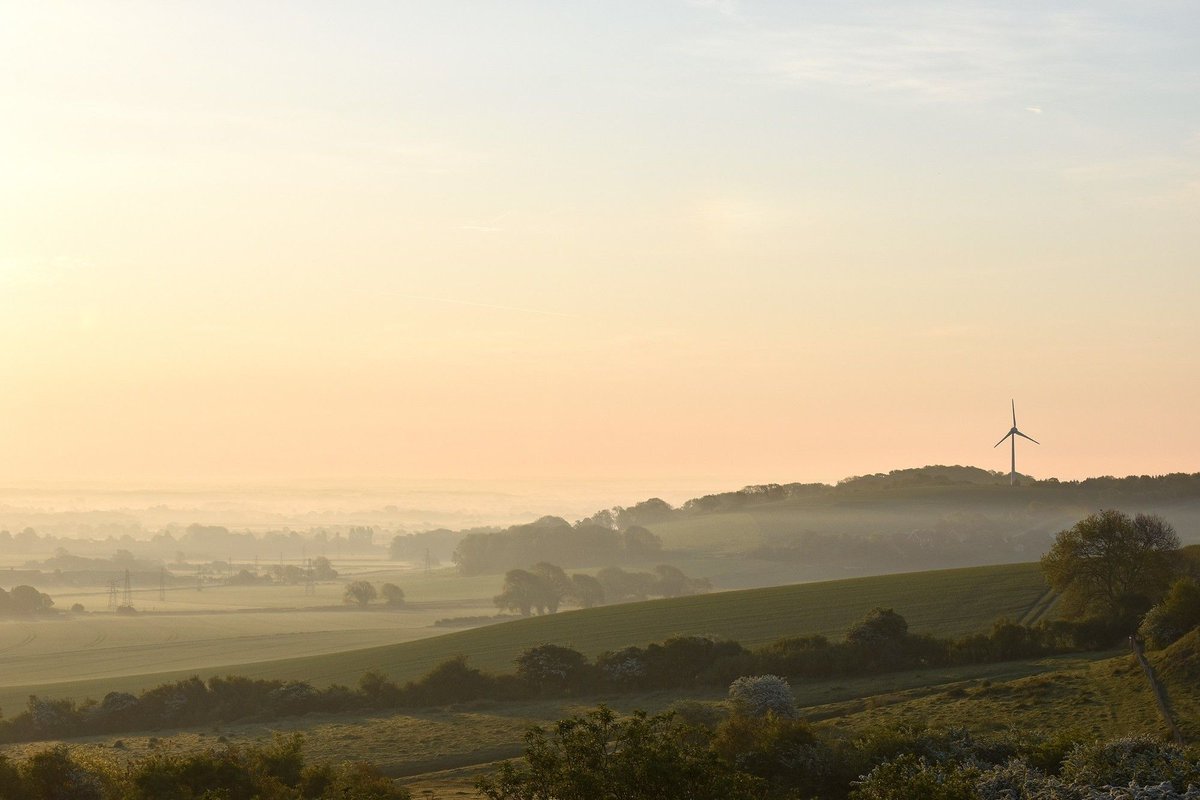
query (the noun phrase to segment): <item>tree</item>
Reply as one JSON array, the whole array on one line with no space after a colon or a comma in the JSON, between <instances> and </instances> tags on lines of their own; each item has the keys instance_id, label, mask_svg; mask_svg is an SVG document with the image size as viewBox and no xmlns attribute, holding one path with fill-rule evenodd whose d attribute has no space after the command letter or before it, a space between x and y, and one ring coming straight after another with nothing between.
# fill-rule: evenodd
<instances>
[{"instance_id":1,"label":"tree","mask_svg":"<svg viewBox=\"0 0 1200 800\"><path fill-rule=\"evenodd\" d=\"M579 605L584 608L591 608L605 603L605 596L602 584L593 576L581 573L571 575L571 598Z\"/></svg>"},{"instance_id":2,"label":"tree","mask_svg":"<svg viewBox=\"0 0 1200 800\"><path fill-rule=\"evenodd\" d=\"M556 610L559 596L556 589L544 578L529 571L520 569L508 570L505 576L505 582L501 593L494 598L495 605L502 610L515 610L528 617L535 608L539 615L545 613L546 609L552 605Z\"/></svg>"},{"instance_id":3,"label":"tree","mask_svg":"<svg viewBox=\"0 0 1200 800\"><path fill-rule=\"evenodd\" d=\"M347 585L344 593L343 602L347 604L355 603L364 607L372 601L376 599L378 595L376 588L372 584L367 581L360 580L352 582Z\"/></svg>"},{"instance_id":4,"label":"tree","mask_svg":"<svg viewBox=\"0 0 1200 800\"><path fill-rule=\"evenodd\" d=\"M1153 649L1165 647L1200 625L1200 584L1190 578L1180 578L1173 585L1162 602L1154 606L1145 616L1139 628L1139 633Z\"/></svg>"},{"instance_id":5,"label":"tree","mask_svg":"<svg viewBox=\"0 0 1200 800\"><path fill-rule=\"evenodd\" d=\"M643 559L656 558L662 551L662 542L660 538L645 527L639 525L635 525L626 529L622 534L622 543L627 556L634 559Z\"/></svg>"},{"instance_id":6,"label":"tree","mask_svg":"<svg viewBox=\"0 0 1200 800\"><path fill-rule=\"evenodd\" d=\"M20 585L13 588L9 594L11 610L17 613L35 613L49 610L54 604L53 599L48 595L40 592L30 585Z\"/></svg>"},{"instance_id":7,"label":"tree","mask_svg":"<svg viewBox=\"0 0 1200 800\"><path fill-rule=\"evenodd\" d=\"M543 589L545 596L545 602L550 613L556 613L561 602L571 593L572 584L570 579L561 567L547 562L539 562L530 569L533 574L543 579L545 585Z\"/></svg>"},{"instance_id":8,"label":"tree","mask_svg":"<svg viewBox=\"0 0 1200 800\"><path fill-rule=\"evenodd\" d=\"M627 572L617 567L605 567L598 572L596 577L602 586L607 603L618 603L633 600L644 600L654 592L657 581L657 576L644 572Z\"/></svg>"},{"instance_id":9,"label":"tree","mask_svg":"<svg viewBox=\"0 0 1200 800\"><path fill-rule=\"evenodd\" d=\"M338 576L338 572L332 568L331 563L327 557L319 556L312 561L313 577L316 580L335 580Z\"/></svg>"},{"instance_id":10,"label":"tree","mask_svg":"<svg viewBox=\"0 0 1200 800\"><path fill-rule=\"evenodd\" d=\"M658 577L656 593L665 597L675 597L693 595L709 591L712 585L707 579L699 578L691 578L674 566L662 564L655 567L655 572Z\"/></svg>"},{"instance_id":11,"label":"tree","mask_svg":"<svg viewBox=\"0 0 1200 800\"><path fill-rule=\"evenodd\" d=\"M385 583L379 588L386 605L393 607L399 607L404 605L405 601L405 595L404 590L392 583Z\"/></svg>"},{"instance_id":12,"label":"tree","mask_svg":"<svg viewBox=\"0 0 1200 800\"><path fill-rule=\"evenodd\" d=\"M1040 561L1049 586L1062 594L1066 610L1077 614L1092 611L1114 616L1132 604L1145 604L1157 600L1165 590L1172 573L1172 557L1181 545L1175 530L1158 515L1140 514L1133 518L1117 510L1103 510L1078 522L1070 529L1059 532L1050 550Z\"/></svg>"}]
</instances>

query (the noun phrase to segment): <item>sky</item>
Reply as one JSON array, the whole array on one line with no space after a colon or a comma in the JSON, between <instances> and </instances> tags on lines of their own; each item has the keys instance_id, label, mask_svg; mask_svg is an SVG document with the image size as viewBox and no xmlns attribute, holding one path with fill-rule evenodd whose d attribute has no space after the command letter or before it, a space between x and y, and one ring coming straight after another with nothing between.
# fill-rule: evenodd
<instances>
[{"instance_id":1,"label":"sky","mask_svg":"<svg viewBox=\"0 0 1200 800\"><path fill-rule=\"evenodd\" d=\"M0 481L166 482L313 479L640 480L646 487L820 481L938 462L1007 470L1011 399L1022 430L1042 442L1019 444L1018 469L1042 478L1200 471L1200 316L1200 12L1192 2L620 2L0 2Z\"/></svg>"}]
</instances>

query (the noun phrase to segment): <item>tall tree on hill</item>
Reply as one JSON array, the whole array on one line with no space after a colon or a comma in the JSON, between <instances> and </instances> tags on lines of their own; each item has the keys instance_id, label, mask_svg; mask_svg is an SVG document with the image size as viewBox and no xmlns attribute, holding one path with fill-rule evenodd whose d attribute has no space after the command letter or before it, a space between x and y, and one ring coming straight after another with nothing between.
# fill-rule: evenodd
<instances>
[{"instance_id":1,"label":"tall tree on hill","mask_svg":"<svg viewBox=\"0 0 1200 800\"><path fill-rule=\"evenodd\" d=\"M1095 612L1114 615L1137 606L1147 607L1162 595L1170 581L1173 568L1173 557L1181 544L1173 527L1156 515L1140 514L1132 518L1118 510L1104 510L1080 520L1073 528L1059 532L1049 552L1040 561L1049 586L1062 593L1066 611L1074 613Z\"/></svg>"}]
</instances>

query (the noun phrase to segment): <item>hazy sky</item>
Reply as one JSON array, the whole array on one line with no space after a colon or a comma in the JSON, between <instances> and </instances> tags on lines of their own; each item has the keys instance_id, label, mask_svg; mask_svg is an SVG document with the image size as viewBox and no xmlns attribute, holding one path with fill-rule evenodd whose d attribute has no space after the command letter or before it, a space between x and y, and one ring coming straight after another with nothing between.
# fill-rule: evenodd
<instances>
[{"instance_id":1,"label":"hazy sky","mask_svg":"<svg viewBox=\"0 0 1200 800\"><path fill-rule=\"evenodd\" d=\"M1200 470L1200 9L1192 2L646 2L0 2L0 479L218 480L297 477L630 478L745 482L819 480L930 463L962 463L1006 470L1010 396L1023 429L1043 443L1020 447L1018 467L1040 477Z\"/></svg>"}]
</instances>

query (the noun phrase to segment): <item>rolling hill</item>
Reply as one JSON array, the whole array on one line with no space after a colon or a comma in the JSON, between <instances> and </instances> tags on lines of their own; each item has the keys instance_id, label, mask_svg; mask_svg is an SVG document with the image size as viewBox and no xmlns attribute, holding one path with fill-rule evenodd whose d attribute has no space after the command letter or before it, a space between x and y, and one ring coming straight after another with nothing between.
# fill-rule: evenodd
<instances>
[{"instance_id":1,"label":"rolling hill","mask_svg":"<svg viewBox=\"0 0 1200 800\"><path fill-rule=\"evenodd\" d=\"M375 669L401 681L416 678L441 661L465 653L473 665L492 671L510 671L514 657L528 647L547 642L572 646L590 655L632 644L645 644L678 634L722 636L753 647L784 636L819 633L835 637L874 606L893 607L908 619L911 631L953 635L986 629L998 617L1027 620L1046 611L1047 590L1037 565L1027 563L869 577L710 594L573 611L514 621L405 643L296 658L280 658L194 670L155 668L171 659L169 643L155 653L141 652L124 676L89 680L86 663L81 663L78 680L0 685L0 708L19 709L31 693L46 697L101 697L109 691L135 691L199 673L202 677L230 674L302 680L321 686L333 683L354 684L363 673Z\"/></svg>"}]
</instances>

